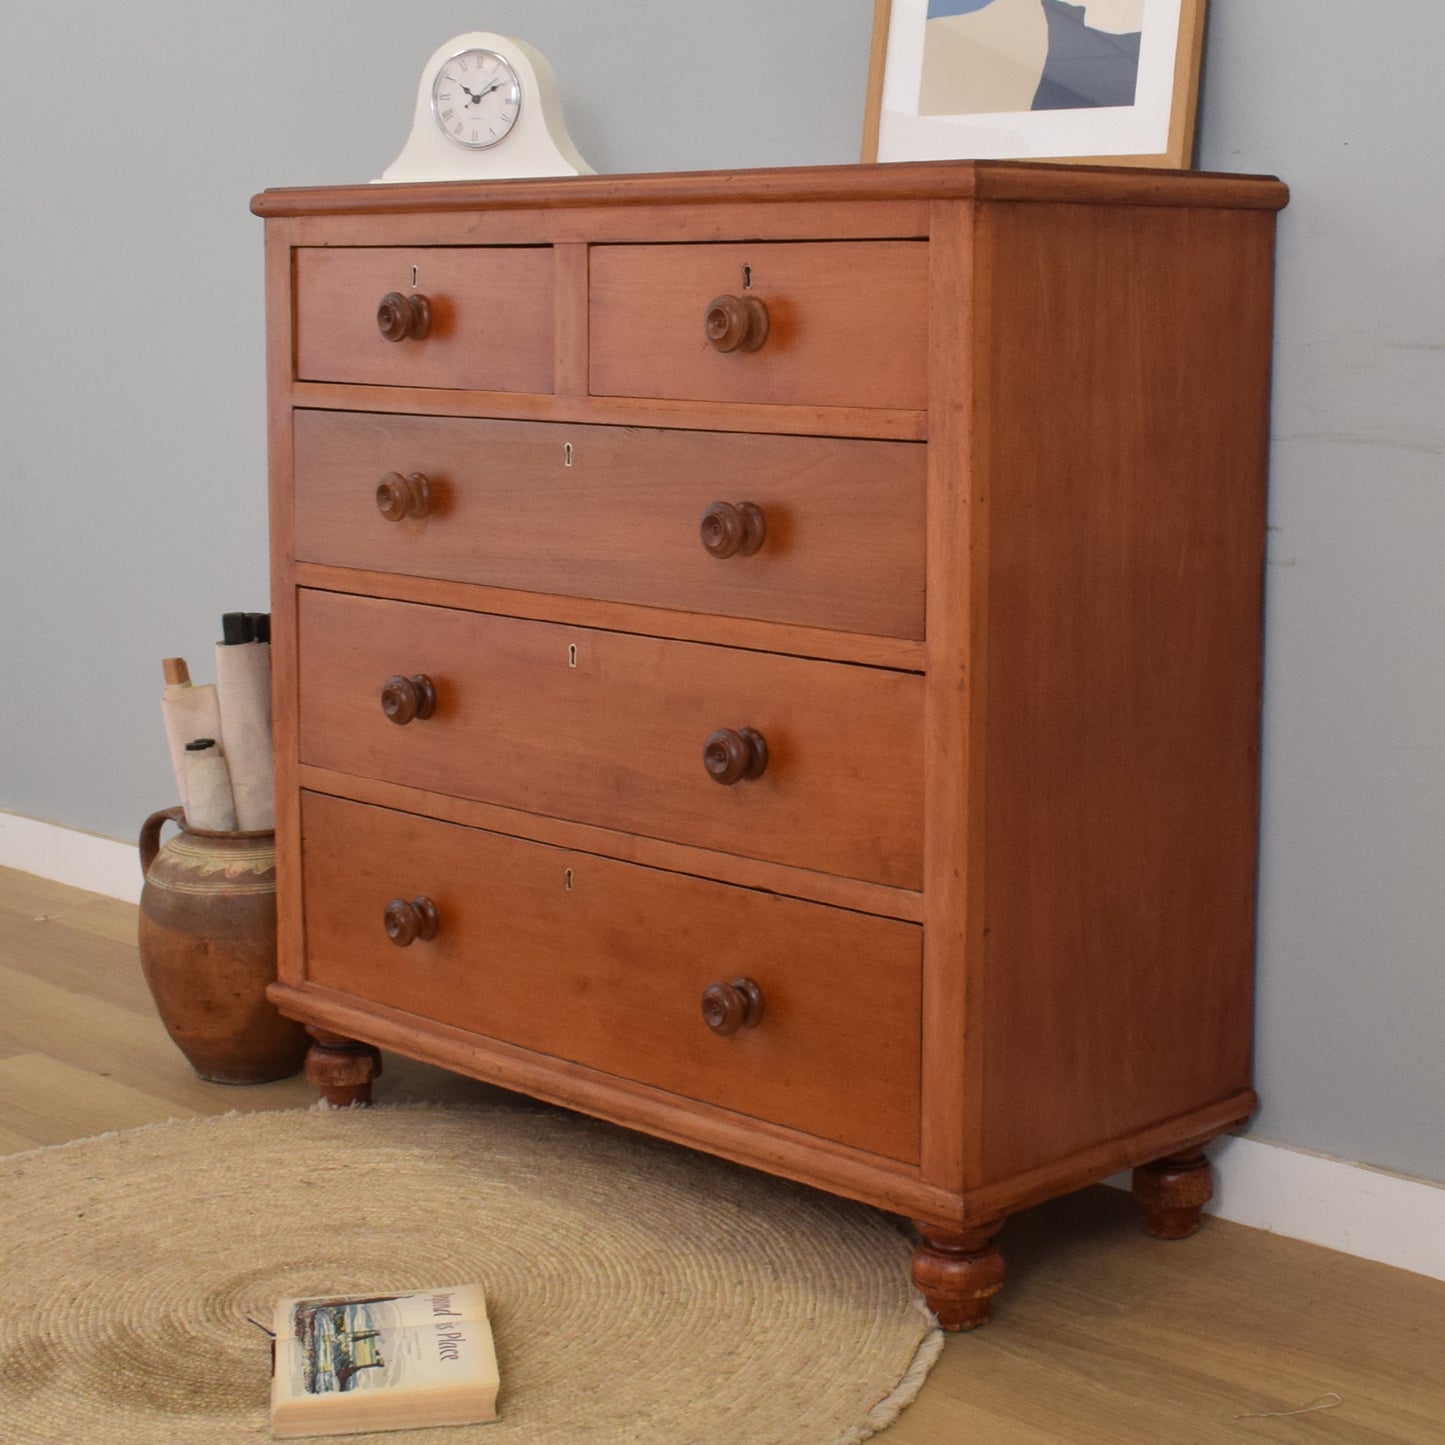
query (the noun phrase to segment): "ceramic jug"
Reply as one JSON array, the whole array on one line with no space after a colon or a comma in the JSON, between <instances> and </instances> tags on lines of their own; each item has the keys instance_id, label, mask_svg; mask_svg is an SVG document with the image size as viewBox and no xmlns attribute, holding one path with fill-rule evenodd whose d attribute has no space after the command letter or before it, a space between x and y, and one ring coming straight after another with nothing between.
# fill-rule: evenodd
<instances>
[{"instance_id":1,"label":"ceramic jug","mask_svg":"<svg viewBox=\"0 0 1445 1445\"><path fill-rule=\"evenodd\" d=\"M266 986L276 978L275 842L273 832L211 832L187 827L182 807L153 812L141 828L138 847L145 880L140 902L139 949L145 978L167 1031L201 1079L228 1084L261 1083L293 1075L301 1066L310 1040L299 1023L283 1018L266 997ZM162 846L159 838L167 821L182 829Z\"/></svg>"}]
</instances>

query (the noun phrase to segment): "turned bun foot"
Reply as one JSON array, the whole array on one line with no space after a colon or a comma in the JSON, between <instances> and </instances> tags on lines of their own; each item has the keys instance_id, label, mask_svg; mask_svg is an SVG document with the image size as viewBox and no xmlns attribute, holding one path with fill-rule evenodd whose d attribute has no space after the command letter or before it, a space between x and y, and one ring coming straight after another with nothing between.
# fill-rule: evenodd
<instances>
[{"instance_id":1,"label":"turned bun foot","mask_svg":"<svg viewBox=\"0 0 1445 1445\"><path fill-rule=\"evenodd\" d=\"M1190 1236L1200 1228L1203 1207L1213 1196L1211 1166L1202 1151L1195 1150L1165 1158L1135 1169L1132 1175L1132 1193L1144 1210L1146 1227L1151 1234L1163 1239L1178 1239Z\"/></svg>"},{"instance_id":2,"label":"turned bun foot","mask_svg":"<svg viewBox=\"0 0 1445 1445\"><path fill-rule=\"evenodd\" d=\"M321 1096L334 1106L346 1107L371 1104L371 1083L382 1071L380 1053L375 1047L315 1028L307 1028L314 1041L306 1056L304 1075L318 1090Z\"/></svg>"},{"instance_id":3,"label":"turned bun foot","mask_svg":"<svg viewBox=\"0 0 1445 1445\"><path fill-rule=\"evenodd\" d=\"M917 1222L913 1225L920 1238L914 1249L912 1279L945 1331L971 1330L990 1320L992 1298L1002 1286L1005 1270L1004 1258L992 1241L1004 1221L998 1219L957 1234Z\"/></svg>"}]
</instances>

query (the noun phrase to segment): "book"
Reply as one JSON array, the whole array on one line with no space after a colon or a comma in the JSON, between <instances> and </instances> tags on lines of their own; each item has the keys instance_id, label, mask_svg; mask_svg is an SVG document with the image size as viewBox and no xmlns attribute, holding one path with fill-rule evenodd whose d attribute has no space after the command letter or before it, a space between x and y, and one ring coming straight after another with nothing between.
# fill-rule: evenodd
<instances>
[{"instance_id":1,"label":"book","mask_svg":"<svg viewBox=\"0 0 1445 1445\"><path fill-rule=\"evenodd\" d=\"M483 1287L471 1284L404 1294L283 1300L276 1307L271 1412L272 1435L280 1439L486 1422L497 1418L498 1366Z\"/></svg>"}]
</instances>

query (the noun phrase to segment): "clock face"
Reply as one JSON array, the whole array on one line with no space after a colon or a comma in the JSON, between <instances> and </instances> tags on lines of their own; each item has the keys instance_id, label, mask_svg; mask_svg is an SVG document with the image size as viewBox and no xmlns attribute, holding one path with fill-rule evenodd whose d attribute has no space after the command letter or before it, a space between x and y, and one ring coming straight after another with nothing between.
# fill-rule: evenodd
<instances>
[{"instance_id":1,"label":"clock face","mask_svg":"<svg viewBox=\"0 0 1445 1445\"><path fill-rule=\"evenodd\" d=\"M497 145L509 134L516 122L523 99L519 78L503 56L489 49L467 49L451 57L438 71L432 87L432 112L438 126L451 141L467 149L478 150Z\"/></svg>"}]
</instances>

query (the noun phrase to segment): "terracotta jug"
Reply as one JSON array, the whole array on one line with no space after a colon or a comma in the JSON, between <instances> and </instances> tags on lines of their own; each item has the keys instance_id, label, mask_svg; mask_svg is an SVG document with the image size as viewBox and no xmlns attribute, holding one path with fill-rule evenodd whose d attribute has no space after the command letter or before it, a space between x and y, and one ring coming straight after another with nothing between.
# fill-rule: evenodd
<instances>
[{"instance_id":1,"label":"terracotta jug","mask_svg":"<svg viewBox=\"0 0 1445 1445\"><path fill-rule=\"evenodd\" d=\"M144 974L166 1030L202 1079L227 1084L261 1083L293 1075L300 1069L310 1040L299 1023L283 1018L266 997L266 986L276 978L275 844L273 832L210 832L187 827L183 809L174 807L150 815L139 836L141 865L146 879L140 900L139 949ZM167 822L175 822L182 831L160 846L160 833Z\"/></svg>"}]
</instances>

